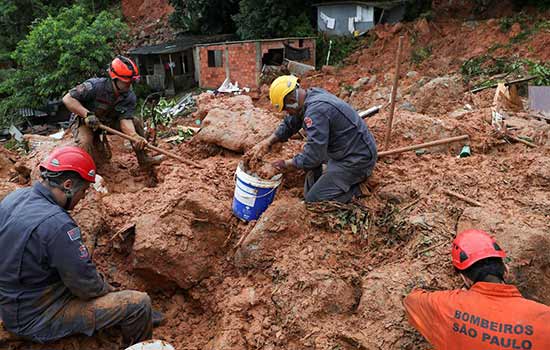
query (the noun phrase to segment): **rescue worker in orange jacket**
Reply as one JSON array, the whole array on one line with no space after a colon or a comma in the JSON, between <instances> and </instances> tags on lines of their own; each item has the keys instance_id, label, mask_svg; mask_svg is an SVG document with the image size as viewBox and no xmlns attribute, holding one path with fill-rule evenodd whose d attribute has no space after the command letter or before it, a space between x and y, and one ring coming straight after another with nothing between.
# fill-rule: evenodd
<instances>
[{"instance_id":1,"label":"rescue worker in orange jacket","mask_svg":"<svg viewBox=\"0 0 550 350\"><path fill-rule=\"evenodd\" d=\"M459 233L453 242L452 249L452 262L455 268L462 277L468 289L448 291L427 292L421 289L415 289L404 299L404 306L410 323L438 350L499 350L504 349L527 350L550 349L550 307L524 298L515 286L506 284L504 280L507 269L502 259L507 256L493 238L483 231L471 229Z\"/></svg>"}]
</instances>

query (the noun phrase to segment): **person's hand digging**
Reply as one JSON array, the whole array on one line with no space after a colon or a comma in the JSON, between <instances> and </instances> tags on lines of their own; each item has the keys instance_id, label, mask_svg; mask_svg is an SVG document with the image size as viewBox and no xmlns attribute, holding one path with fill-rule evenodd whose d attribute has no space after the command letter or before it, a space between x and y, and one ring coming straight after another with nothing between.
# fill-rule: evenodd
<instances>
[{"instance_id":1,"label":"person's hand digging","mask_svg":"<svg viewBox=\"0 0 550 350\"><path fill-rule=\"evenodd\" d=\"M279 173L283 173L293 168L294 166L293 160L291 159L287 160L278 160L271 163L271 166Z\"/></svg>"},{"instance_id":2,"label":"person's hand digging","mask_svg":"<svg viewBox=\"0 0 550 350\"><path fill-rule=\"evenodd\" d=\"M136 142L134 142L134 147L138 150L143 150L148 142L145 138L137 135L136 136L135 134L134 139L136 139Z\"/></svg>"},{"instance_id":3,"label":"person's hand digging","mask_svg":"<svg viewBox=\"0 0 550 350\"><path fill-rule=\"evenodd\" d=\"M254 160L259 159L269 152L270 144L269 139L268 141L267 139L262 141L245 153L244 158L243 158L246 164L252 160Z\"/></svg>"}]
</instances>

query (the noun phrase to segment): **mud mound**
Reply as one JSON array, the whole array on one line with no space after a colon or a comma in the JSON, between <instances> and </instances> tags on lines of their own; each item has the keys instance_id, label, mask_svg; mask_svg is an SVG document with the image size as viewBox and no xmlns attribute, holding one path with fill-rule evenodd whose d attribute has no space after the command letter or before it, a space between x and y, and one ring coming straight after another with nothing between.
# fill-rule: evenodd
<instances>
[{"instance_id":1,"label":"mud mound","mask_svg":"<svg viewBox=\"0 0 550 350\"><path fill-rule=\"evenodd\" d=\"M133 258L134 269L143 270L160 275L166 279L174 282L182 288L190 288L211 274L214 261L212 257L219 253L227 236L230 213L224 205L217 201L210 201L211 196L207 192L199 191L194 191L173 200L173 206L169 206L159 214L149 214L141 216L136 219L136 235L133 250L134 260Z\"/></svg>"},{"instance_id":2,"label":"mud mound","mask_svg":"<svg viewBox=\"0 0 550 350\"><path fill-rule=\"evenodd\" d=\"M548 293L550 289L550 284L545 277L550 269L550 261L543 251L550 247L550 242L543 232L533 227L546 224L538 221L531 217L529 222L524 222L519 213L497 211L493 208L471 208L465 209L458 223L457 232L467 229L474 228L482 229L494 235L496 239L506 252L511 261L510 265L513 273L512 280L517 282L520 289L525 296L546 304L550 303L550 297Z\"/></svg>"},{"instance_id":3,"label":"mud mound","mask_svg":"<svg viewBox=\"0 0 550 350\"><path fill-rule=\"evenodd\" d=\"M174 11L168 0L138 0L140 1L132 0L121 0L122 11L125 17L134 20L146 17L150 19L157 19L169 14Z\"/></svg>"},{"instance_id":4,"label":"mud mound","mask_svg":"<svg viewBox=\"0 0 550 350\"><path fill-rule=\"evenodd\" d=\"M417 109L418 112L433 115L439 115L443 112L450 112L458 104L462 101L464 89L459 81L460 77L439 77L430 81L421 87L419 89L413 96L415 100L414 105Z\"/></svg>"},{"instance_id":5,"label":"mud mound","mask_svg":"<svg viewBox=\"0 0 550 350\"><path fill-rule=\"evenodd\" d=\"M13 153L5 148L0 146L0 178L8 178L9 176L13 166L17 160L17 156Z\"/></svg>"},{"instance_id":6,"label":"mud mound","mask_svg":"<svg viewBox=\"0 0 550 350\"><path fill-rule=\"evenodd\" d=\"M550 186L550 157L540 157L534 160L530 167L527 170L527 177L529 181L532 185L539 186L543 186L547 188Z\"/></svg>"},{"instance_id":7,"label":"mud mound","mask_svg":"<svg viewBox=\"0 0 550 350\"><path fill-rule=\"evenodd\" d=\"M477 131L471 130L468 123L444 118L436 118L423 114L406 111L399 111L394 117L394 123L392 129L392 137L391 148L395 148L406 145L412 145L465 134L476 135ZM459 143L452 143L428 148L425 151L429 153L445 153L450 151L454 153L459 152L463 144ZM382 134L385 127L386 118L384 113L371 121L373 131ZM475 121L476 129L479 129L479 121Z\"/></svg>"}]
</instances>

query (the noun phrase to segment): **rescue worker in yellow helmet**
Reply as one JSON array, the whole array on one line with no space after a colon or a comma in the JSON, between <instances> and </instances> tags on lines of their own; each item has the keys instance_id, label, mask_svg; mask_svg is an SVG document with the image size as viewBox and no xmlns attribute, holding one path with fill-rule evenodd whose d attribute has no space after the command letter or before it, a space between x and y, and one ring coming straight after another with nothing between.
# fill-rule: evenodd
<instances>
[{"instance_id":1,"label":"rescue worker in yellow helmet","mask_svg":"<svg viewBox=\"0 0 550 350\"><path fill-rule=\"evenodd\" d=\"M320 88L302 89L296 76L286 75L277 78L272 82L269 93L271 103L277 112L284 111L289 114L271 136L259 143L245 155L245 159L261 159L269 150L272 145L278 142L284 142L303 128L307 135L307 142L302 152L290 159L273 162L273 166L279 173L297 168L307 170L307 174L304 187L305 202L315 202L329 200L334 200L345 203L350 201L353 197L361 194L359 184L371 175L377 159L377 150L375 141L366 124L349 104ZM326 171L323 171L323 164L327 164Z\"/></svg>"}]
</instances>

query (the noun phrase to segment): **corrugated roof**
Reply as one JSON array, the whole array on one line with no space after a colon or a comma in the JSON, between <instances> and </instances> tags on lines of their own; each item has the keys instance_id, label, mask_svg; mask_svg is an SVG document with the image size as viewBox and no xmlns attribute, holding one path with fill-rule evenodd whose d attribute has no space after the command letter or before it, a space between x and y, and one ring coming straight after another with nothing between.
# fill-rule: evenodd
<instances>
[{"instance_id":1,"label":"corrugated roof","mask_svg":"<svg viewBox=\"0 0 550 350\"><path fill-rule=\"evenodd\" d=\"M390 9L396 6L410 2L410 0L394 0L392 1L339 1L320 3L313 4L312 6L318 7L327 6L350 5L359 5L376 7L386 9Z\"/></svg>"},{"instance_id":2,"label":"corrugated roof","mask_svg":"<svg viewBox=\"0 0 550 350\"><path fill-rule=\"evenodd\" d=\"M184 36L172 41L156 45L146 46L131 49L127 52L132 55L149 55L168 54L180 52L189 49L198 44L208 43L234 39L236 37L232 34L223 34L225 35L207 36Z\"/></svg>"},{"instance_id":3,"label":"corrugated roof","mask_svg":"<svg viewBox=\"0 0 550 350\"><path fill-rule=\"evenodd\" d=\"M196 45L199 46L210 46L227 44L227 45L244 43L257 42L283 41L290 40L314 39L316 39L316 37L284 37L284 38L262 39L255 39L247 40L235 41L213 42L198 44Z\"/></svg>"}]
</instances>

